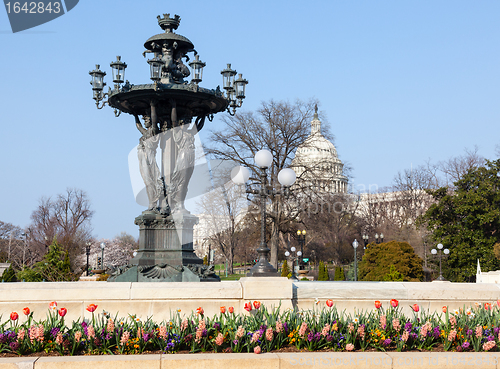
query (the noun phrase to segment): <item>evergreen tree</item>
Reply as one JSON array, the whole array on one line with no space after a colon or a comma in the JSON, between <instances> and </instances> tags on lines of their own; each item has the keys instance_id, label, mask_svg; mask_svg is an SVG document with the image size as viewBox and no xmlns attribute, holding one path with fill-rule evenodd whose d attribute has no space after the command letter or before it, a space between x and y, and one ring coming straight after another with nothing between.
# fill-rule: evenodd
<instances>
[{"instance_id":1,"label":"evergreen tree","mask_svg":"<svg viewBox=\"0 0 500 369\"><path fill-rule=\"evenodd\" d=\"M335 281L344 281L345 279L345 277L344 272L342 267L335 267L334 278Z\"/></svg>"},{"instance_id":2,"label":"evergreen tree","mask_svg":"<svg viewBox=\"0 0 500 369\"><path fill-rule=\"evenodd\" d=\"M284 262L283 261L281 276L284 277L289 277L291 273L290 272L286 258Z\"/></svg>"},{"instance_id":3,"label":"evergreen tree","mask_svg":"<svg viewBox=\"0 0 500 369\"><path fill-rule=\"evenodd\" d=\"M329 280L328 272L325 265L323 261L321 261L319 262L318 273L318 280L321 281L325 281Z\"/></svg>"},{"instance_id":4,"label":"evergreen tree","mask_svg":"<svg viewBox=\"0 0 500 369\"><path fill-rule=\"evenodd\" d=\"M1 279L5 282L15 282L17 281L15 272L11 264L3 273Z\"/></svg>"},{"instance_id":5,"label":"evergreen tree","mask_svg":"<svg viewBox=\"0 0 500 369\"><path fill-rule=\"evenodd\" d=\"M208 257L206 254L203 259L203 263L204 265L208 265Z\"/></svg>"}]
</instances>

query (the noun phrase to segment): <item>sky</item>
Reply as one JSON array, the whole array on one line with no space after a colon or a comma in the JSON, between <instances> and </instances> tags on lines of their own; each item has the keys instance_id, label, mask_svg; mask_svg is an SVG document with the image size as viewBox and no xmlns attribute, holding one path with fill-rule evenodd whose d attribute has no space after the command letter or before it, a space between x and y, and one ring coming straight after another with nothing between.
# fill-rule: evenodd
<instances>
[{"instance_id":1,"label":"sky","mask_svg":"<svg viewBox=\"0 0 500 369\"><path fill-rule=\"evenodd\" d=\"M92 222L95 238L111 238L123 232L139 236L133 219L145 208L135 203L128 167L128 157L140 138L132 116L124 114L117 118L108 106L98 111L92 99L89 72L98 64L107 72L106 83L112 85L110 64L119 54L127 64L126 79L135 84L149 83L149 67L142 55L144 41L161 32L155 16L167 13L181 15L181 24L176 32L190 39L206 65L201 86L212 89L222 83L220 72L229 63L249 81L242 110L255 111L263 101L276 100L319 99L321 113L329 123L340 159L352 167L352 189L357 190L389 186L397 172L424 164L428 160L436 162L460 155L477 144L479 155L495 160L495 147L500 144L499 124L500 116L500 4L497 0L387 1L291 0L239 2L195 0L174 2L117 0L95 1L81 0L70 12L52 21L22 32L12 33L6 11L0 8L0 109L1 113L0 160L0 220L22 227L30 226L30 216L42 197L55 196L70 187L85 190L95 212ZM220 114L200 132L201 143L209 138L210 129L222 129Z\"/></svg>"}]
</instances>

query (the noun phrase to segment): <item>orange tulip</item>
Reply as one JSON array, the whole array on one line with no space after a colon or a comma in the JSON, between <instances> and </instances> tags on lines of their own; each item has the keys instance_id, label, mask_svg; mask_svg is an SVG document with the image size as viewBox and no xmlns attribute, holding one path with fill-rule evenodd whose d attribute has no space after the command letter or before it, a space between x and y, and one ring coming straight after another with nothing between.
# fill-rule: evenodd
<instances>
[{"instance_id":1,"label":"orange tulip","mask_svg":"<svg viewBox=\"0 0 500 369\"><path fill-rule=\"evenodd\" d=\"M26 316L30 314L30 311L29 307L25 307L23 310L24 315L26 315Z\"/></svg>"},{"instance_id":2,"label":"orange tulip","mask_svg":"<svg viewBox=\"0 0 500 369\"><path fill-rule=\"evenodd\" d=\"M10 317L10 319L14 321L18 319L19 317L18 313L16 312L11 312Z\"/></svg>"},{"instance_id":3,"label":"orange tulip","mask_svg":"<svg viewBox=\"0 0 500 369\"><path fill-rule=\"evenodd\" d=\"M204 313L204 311L202 307L198 307L197 310L197 314L203 315Z\"/></svg>"},{"instance_id":4,"label":"orange tulip","mask_svg":"<svg viewBox=\"0 0 500 369\"><path fill-rule=\"evenodd\" d=\"M492 306L491 303L484 303L484 308L487 310L491 310Z\"/></svg>"},{"instance_id":5,"label":"orange tulip","mask_svg":"<svg viewBox=\"0 0 500 369\"><path fill-rule=\"evenodd\" d=\"M94 304L89 304L86 309L88 311L92 313L96 310L98 306Z\"/></svg>"},{"instance_id":6,"label":"orange tulip","mask_svg":"<svg viewBox=\"0 0 500 369\"><path fill-rule=\"evenodd\" d=\"M255 309L259 309L261 305L260 301L254 301L253 304L255 308Z\"/></svg>"},{"instance_id":7,"label":"orange tulip","mask_svg":"<svg viewBox=\"0 0 500 369\"><path fill-rule=\"evenodd\" d=\"M220 308L220 312L223 314L227 313L226 312L226 307L225 306L221 306Z\"/></svg>"},{"instance_id":8,"label":"orange tulip","mask_svg":"<svg viewBox=\"0 0 500 369\"><path fill-rule=\"evenodd\" d=\"M329 299L327 300L326 301L326 305L331 308L333 305L333 300Z\"/></svg>"},{"instance_id":9,"label":"orange tulip","mask_svg":"<svg viewBox=\"0 0 500 369\"><path fill-rule=\"evenodd\" d=\"M375 307L376 309L380 309L382 305L380 301L376 300L375 303Z\"/></svg>"},{"instance_id":10,"label":"orange tulip","mask_svg":"<svg viewBox=\"0 0 500 369\"><path fill-rule=\"evenodd\" d=\"M391 298L390 303L393 308L396 308L398 305L399 304L398 300L394 299L392 299Z\"/></svg>"},{"instance_id":11,"label":"orange tulip","mask_svg":"<svg viewBox=\"0 0 500 369\"><path fill-rule=\"evenodd\" d=\"M442 309L443 313L446 313L447 311L447 306L443 306Z\"/></svg>"},{"instance_id":12,"label":"orange tulip","mask_svg":"<svg viewBox=\"0 0 500 369\"><path fill-rule=\"evenodd\" d=\"M67 313L67 309L65 308L60 308L58 312L61 317L64 317L66 314Z\"/></svg>"},{"instance_id":13,"label":"orange tulip","mask_svg":"<svg viewBox=\"0 0 500 369\"><path fill-rule=\"evenodd\" d=\"M230 306L228 309L229 313L233 314L234 312L234 307Z\"/></svg>"}]
</instances>

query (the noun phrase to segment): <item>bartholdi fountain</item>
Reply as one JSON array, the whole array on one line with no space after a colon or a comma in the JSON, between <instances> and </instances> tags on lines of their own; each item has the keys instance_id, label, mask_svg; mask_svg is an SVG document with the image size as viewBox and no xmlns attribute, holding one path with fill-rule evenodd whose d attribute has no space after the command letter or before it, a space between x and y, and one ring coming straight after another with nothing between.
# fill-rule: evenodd
<instances>
[{"instance_id":1,"label":"bartholdi fountain","mask_svg":"<svg viewBox=\"0 0 500 369\"><path fill-rule=\"evenodd\" d=\"M233 115L245 97L245 87L248 82L240 75L235 80L236 72L229 63L222 73L224 94L219 88L207 89L199 86L205 64L200 60L192 42L184 36L174 33L180 22L180 17L164 13L163 17L158 16L158 24L165 32L151 37L145 42L143 55L153 54L149 61L152 84L133 85L124 79L126 65L119 56L111 65L113 76L114 88L103 94L105 72L101 71L99 65L91 72L93 97L99 110L108 104L118 117L122 112L134 116L136 126L142 135L137 150L140 172L144 182L149 204L148 209L136 218L135 222L139 227L139 249L136 256L125 266L119 267L107 280L120 282L219 281L219 277L195 255L193 248L193 226L198 222L198 218L185 209L184 203L195 163L195 152L194 137L203 127L207 119L211 122L215 113L227 111ZM156 163L157 147L161 149L161 164ZM191 72L183 62L184 58L193 71ZM194 59L190 62L189 53L194 53ZM184 79L193 74L189 83Z\"/></svg>"}]
</instances>

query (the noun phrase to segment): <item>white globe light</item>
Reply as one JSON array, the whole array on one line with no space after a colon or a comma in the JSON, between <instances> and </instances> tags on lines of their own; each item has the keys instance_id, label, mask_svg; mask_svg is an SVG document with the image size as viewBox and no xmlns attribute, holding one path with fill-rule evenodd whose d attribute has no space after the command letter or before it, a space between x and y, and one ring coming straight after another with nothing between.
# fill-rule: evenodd
<instances>
[{"instance_id":1,"label":"white globe light","mask_svg":"<svg viewBox=\"0 0 500 369\"><path fill-rule=\"evenodd\" d=\"M437 246L438 249L442 249L443 247L443 246L440 242Z\"/></svg>"},{"instance_id":2,"label":"white globe light","mask_svg":"<svg viewBox=\"0 0 500 369\"><path fill-rule=\"evenodd\" d=\"M232 181L236 184L244 184L248 181L250 174L248 168L241 166L237 166L232 169L231 173L231 177Z\"/></svg>"},{"instance_id":3,"label":"white globe light","mask_svg":"<svg viewBox=\"0 0 500 369\"><path fill-rule=\"evenodd\" d=\"M302 254L301 250L300 252L299 250L297 253L298 256L301 256Z\"/></svg>"},{"instance_id":4,"label":"white globe light","mask_svg":"<svg viewBox=\"0 0 500 369\"><path fill-rule=\"evenodd\" d=\"M290 168L286 168L282 170L281 170L278 175L278 180L282 185L287 187L293 185L296 179L296 173Z\"/></svg>"},{"instance_id":5,"label":"white globe light","mask_svg":"<svg viewBox=\"0 0 500 369\"><path fill-rule=\"evenodd\" d=\"M352 246L356 249L357 248L359 244L357 240L355 239L352 244Z\"/></svg>"},{"instance_id":6,"label":"white globe light","mask_svg":"<svg viewBox=\"0 0 500 369\"><path fill-rule=\"evenodd\" d=\"M273 158L271 152L267 150L264 149L259 151L255 154L255 163L261 168L269 168L273 162Z\"/></svg>"},{"instance_id":7,"label":"white globe light","mask_svg":"<svg viewBox=\"0 0 500 369\"><path fill-rule=\"evenodd\" d=\"M445 249L443 250L444 254L448 255L449 253L449 249Z\"/></svg>"},{"instance_id":8,"label":"white globe light","mask_svg":"<svg viewBox=\"0 0 500 369\"><path fill-rule=\"evenodd\" d=\"M296 251L296 248L295 247L291 247L291 251L294 252Z\"/></svg>"},{"instance_id":9,"label":"white globe light","mask_svg":"<svg viewBox=\"0 0 500 369\"><path fill-rule=\"evenodd\" d=\"M436 249L432 249L431 252L433 255L437 254L437 250Z\"/></svg>"},{"instance_id":10,"label":"white globe light","mask_svg":"<svg viewBox=\"0 0 500 369\"><path fill-rule=\"evenodd\" d=\"M291 256L290 255L290 254L287 250L285 253L286 258L287 257Z\"/></svg>"}]
</instances>

